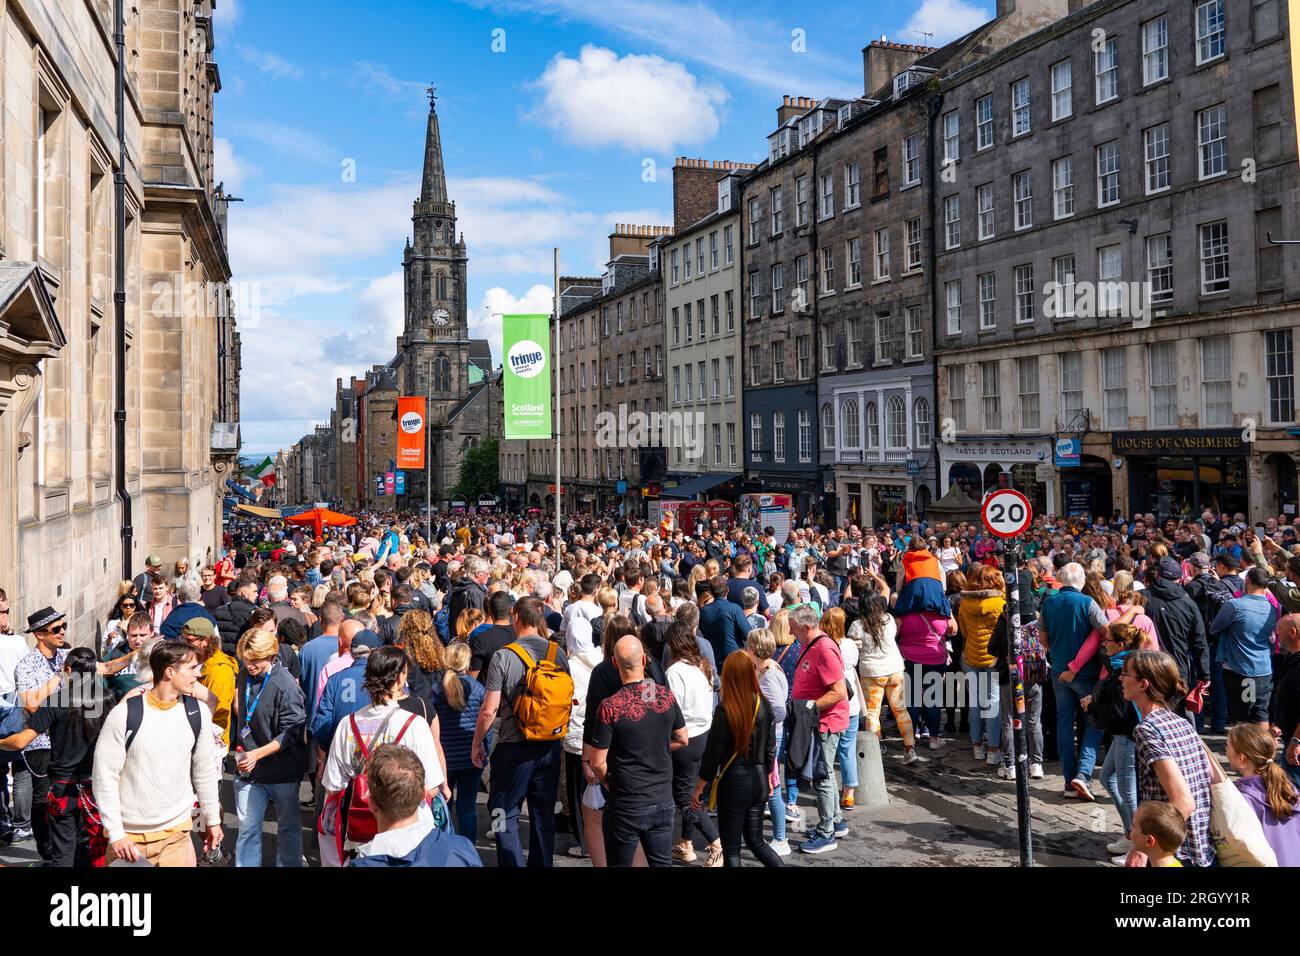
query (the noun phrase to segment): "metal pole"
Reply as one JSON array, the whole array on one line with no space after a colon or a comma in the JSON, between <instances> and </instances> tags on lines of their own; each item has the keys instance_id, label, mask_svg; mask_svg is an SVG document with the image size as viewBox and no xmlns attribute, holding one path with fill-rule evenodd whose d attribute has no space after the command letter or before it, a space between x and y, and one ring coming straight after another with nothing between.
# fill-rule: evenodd
<instances>
[{"instance_id":1,"label":"metal pole","mask_svg":"<svg viewBox=\"0 0 1300 956\"><path fill-rule=\"evenodd\" d=\"M552 352L553 376L555 391L555 444L556 448L555 521L554 541L556 557L558 562L561 534L562 496L562 460L561 437L562 419L560 397L560 381L558 369L554 367L555 359L559 352L560 330L559 324L560 306L559 271L559 247L553 247L553 277L554 283L553 322L554 328Z\"/></svg>"},{"instance_id":2,"label":"metal pole","mask_svg":"<svg viewBox=\"0 0 1300 956\"><path fill-rule=\"evenodd\" d=\"M1004 565L1007 589L1007 614L1010 627L1010 643L1011 661L1014 666L1010 667L1010 689L1013 695L1013 764L1015 775L1020 861L1021 867L1032 867L1033 859L1030 808L1028 747L1025 720L1026 705L1023 678L1023 650L1021 636L1018 539L1014 538L1004 543Z\"/></svg>"},{"instance_id":3,"label":"metal pole","mask_svg":"<svg viewBox=\"0 0 1300 956\"><path fill-rule=\"evenodd\" d=\"M432 367L427 377L427 392L426 409L424 417L424 425L426 444L425 482L426 486L426 536L426 549L433 546L431 524L431 477L433 450L432 430L430 418L432 402Z\"/></svg>"}]
</instances>

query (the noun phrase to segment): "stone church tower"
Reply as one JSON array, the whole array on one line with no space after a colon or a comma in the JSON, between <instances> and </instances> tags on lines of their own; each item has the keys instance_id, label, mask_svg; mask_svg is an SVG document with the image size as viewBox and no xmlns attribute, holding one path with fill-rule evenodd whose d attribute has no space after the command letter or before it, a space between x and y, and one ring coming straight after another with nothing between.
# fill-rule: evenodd
<instances>
[{"instance_id":1,"label":"stone church tower","mask_svg":"<svg viewBox=\"0 0 1300 956\"><path fill-rule=\"evenodd\" d=\"M463 236L458 234L455 204L448 197L436 100L431 90L420 195L413 205L413 242L409 239L404 252L404 329L397 343L398 353L388 367L395 373L401 396L423 396L428 400L433 506L444 505L458 479L462 456L475 443L501 434L495 400L490 394L500 383L494 373L487 339L470 339L467 291L467 253ZM407 498L397 506L412 510L424 507L425 474L410 471L407 475Z\"/></svg>"}]
</instances>

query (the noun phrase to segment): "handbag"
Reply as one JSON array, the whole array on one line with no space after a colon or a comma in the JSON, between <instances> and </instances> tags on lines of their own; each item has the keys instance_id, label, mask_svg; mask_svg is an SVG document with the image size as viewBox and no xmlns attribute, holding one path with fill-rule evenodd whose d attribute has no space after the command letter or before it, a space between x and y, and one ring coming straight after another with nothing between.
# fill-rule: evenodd
<instances>
[{"instance_id":1,"label":"handbag","mask_svg":"<svg viewBox=\"0 0 1300 956\"><path fill-rule=\"evenodd\" d=\"M1202 741L1202 745L1209 763L1211 806L1209 833L1216 851L1218 865L1226 867L1277 867L1276 854L1266 840L1261 822L1244 796L1227 777L1217 759Z\"/></svg>"}]
</instances>

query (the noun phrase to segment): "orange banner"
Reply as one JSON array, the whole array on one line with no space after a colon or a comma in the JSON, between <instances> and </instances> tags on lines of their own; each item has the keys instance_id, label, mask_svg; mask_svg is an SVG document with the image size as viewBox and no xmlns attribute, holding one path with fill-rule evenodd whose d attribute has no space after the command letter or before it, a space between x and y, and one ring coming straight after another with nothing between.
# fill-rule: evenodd
<instances>
[{"instance_id":1,"label":"orange banner","mask_svg":"<svg viewBox=\"0 0 1300 956\"><path fill-rule=\"evenodd\" d=\"M425 468L425 447L426 405L424 397L399 397L397 403L397 415L398 419L396 465L399 470L410 469L417 470Z\"/></svg>"}]
</instances>

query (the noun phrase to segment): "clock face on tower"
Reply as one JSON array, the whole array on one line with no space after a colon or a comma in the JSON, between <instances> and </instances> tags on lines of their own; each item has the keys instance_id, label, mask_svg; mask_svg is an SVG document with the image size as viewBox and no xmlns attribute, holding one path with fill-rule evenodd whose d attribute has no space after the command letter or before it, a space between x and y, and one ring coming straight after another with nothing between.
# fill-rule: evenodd
<instances>
[{"instance_id":1,"label":"clock face on tower","mask_svg":"<svg viewBox=\"0 0 1300 956\"><path fill-rule=\"evenodd\" d=\"M440 307L435 310L433 314L433 320L435 325L440 326L445 326L449 324L450 316L448 310Z\"/></svg>"}]
</instances>

